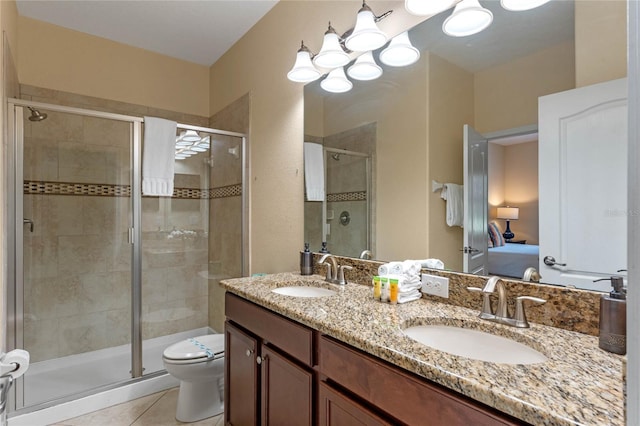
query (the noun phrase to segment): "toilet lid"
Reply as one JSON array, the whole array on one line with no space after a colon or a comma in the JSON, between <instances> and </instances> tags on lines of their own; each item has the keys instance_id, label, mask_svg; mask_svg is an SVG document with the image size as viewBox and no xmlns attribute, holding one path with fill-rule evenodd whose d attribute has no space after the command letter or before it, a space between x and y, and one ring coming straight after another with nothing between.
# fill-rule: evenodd
<instances>
[{"instance_id":1,"label":"toilet lid","mask_svg":"<svg viewBox=\"0 0 640 426\"><path fill-rule=\"evenodd\" d=\"M192 338L179 342L170 346L164 351L163 355L165 358L177 360L185 360L212 357L215 353L224 352L224 334L212 334Z\"/></svg>"}]
</instances>

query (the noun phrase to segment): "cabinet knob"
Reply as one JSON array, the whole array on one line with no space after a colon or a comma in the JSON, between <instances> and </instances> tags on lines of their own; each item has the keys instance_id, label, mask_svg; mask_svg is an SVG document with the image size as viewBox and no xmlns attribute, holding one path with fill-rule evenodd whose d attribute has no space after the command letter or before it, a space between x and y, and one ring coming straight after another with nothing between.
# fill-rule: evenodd
<instances>
[{"instance_id":1,"label":"cabinet knob","mask_svg":"<svg viewBox=\"0 0 640 426\"><path fill-rule=\"evenodd\" d=\"M259 355L257 358L256 356L256 362L259 366L262 362L262 359Z\"/></svg>"},{"instance_id":2,"label":"cabinet knob","mask_svg":"<svg viewBox=\"0 0 640 426\"><path fill-rule=\"evenodd\" d=\"M253 350L247 349L246 354L247 357L249 357L253 354Z\"/></svg>"}]
</instances>

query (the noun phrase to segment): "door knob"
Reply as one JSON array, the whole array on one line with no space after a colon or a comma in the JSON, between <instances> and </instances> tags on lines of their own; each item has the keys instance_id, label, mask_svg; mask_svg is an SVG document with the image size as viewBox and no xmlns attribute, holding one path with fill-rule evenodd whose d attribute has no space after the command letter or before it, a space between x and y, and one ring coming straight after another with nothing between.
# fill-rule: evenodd
<instances>
[{"instance_id":1,"label":"door knob","mask_svg":"<svg viewBox=\"0 0 640 426\"><path fill-rule=\"evenodd\" d=\"M567 264L565 263L558 263L553 256L545 256L543 260L544 264L548 266L567 266Z\"/></svg>"}]
</instances>

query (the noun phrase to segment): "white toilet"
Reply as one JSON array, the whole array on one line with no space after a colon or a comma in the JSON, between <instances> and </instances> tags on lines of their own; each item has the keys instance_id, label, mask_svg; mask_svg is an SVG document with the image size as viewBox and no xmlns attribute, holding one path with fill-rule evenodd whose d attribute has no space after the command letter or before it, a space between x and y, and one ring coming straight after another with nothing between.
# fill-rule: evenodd
<instances>
[{"instance_id":1,"label":"white toilet","mask_svg":"<svg viewBox=\"0 0 640 426\"><path fill-rule=\"evenodd\" d=\"M180 380L180 385L176 415L177 420L183 422L195 422L222 413L224 406L223 400L224 378L224 334L211 334L188 339L170 346L163 352L163 363L168 373Z\"/></svg>"}]
</instances>

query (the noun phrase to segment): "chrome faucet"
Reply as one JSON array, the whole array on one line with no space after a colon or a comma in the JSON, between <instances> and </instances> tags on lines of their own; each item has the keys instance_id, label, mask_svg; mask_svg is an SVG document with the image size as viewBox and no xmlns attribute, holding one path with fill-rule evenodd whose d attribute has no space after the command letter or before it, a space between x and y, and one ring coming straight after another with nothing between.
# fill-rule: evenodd
<instances>
[{"instance_id":1,"label":"chrome faucet","mask_svg":"<svg viewBox=\"0 0 640 426\"><path fill-rule=\"evenodd\" d=\"M371 251L367 249L362 251L359 257L361 259L372 259L373 255Z\"/></svg>"},{"instance_id":2,"label":"chrome faucet","mask_svg":"<svg viewBox=\"0 0 640 426\"><path fill-rule=\"evenodd\" d=\"M332 254L326 253L318 262L319 265L325 265L327 269L326 274L326 281L331 283L343 285L348 284L344 276L344 271L354 269L350 266L346 265L339 266L335 258ZM327 263L328 259L331 263Z\"/></svg>"},{"instance_id":3,"label":"chrome faucet","mask_svg":"<svg viewBox=\"0 0 640 426\"><path fill-rule=\"evenodd\" d=\"M479 317L486 320L503 324L520 328L528 328L529 324L526 318L524 306L524 301L531 301L537 304L542 304L547 301L540 298L529 296L522 296L516 297L516 310L514 316L509 316L506 289L499 276L493 276L488 279L486 284L482 289L475 287L466 287L469 291L482 293L483 299L483 304ZM498 303L495 313L492 308L490 297L497 290L498 296Z\"/></svg>"}]
</instances>

